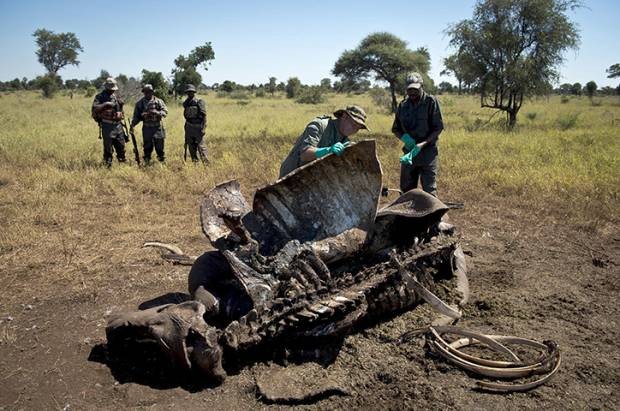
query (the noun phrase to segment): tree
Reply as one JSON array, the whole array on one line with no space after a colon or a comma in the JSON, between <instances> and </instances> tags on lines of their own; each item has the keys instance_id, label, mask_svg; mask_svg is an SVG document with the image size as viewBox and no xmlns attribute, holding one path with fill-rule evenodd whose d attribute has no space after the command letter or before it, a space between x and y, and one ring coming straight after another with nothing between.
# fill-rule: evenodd
<instances>
[{"instance_id":1,"label":"tree","mask_svg":"<svg viewBox=\"0 0 620 411\"><path fill-rule=\"evenodd\" d=\"M336 62L332 72L335 75L340 77L343 83L347 81L357 81L364 80L373 75L375 80L387 82L392 96L392 111L396 110L397 105L396 92L398 77L403 77L409 71L415 70L425 75L430 68L430 62L428 58L428 49L413 51L407 48L407 43L396 36L386 32L378 32L369 35L361 41L358 47L352 50L345 50Z\"/></svg>"},{"instance_id":2,"label":"tree","mask_svg":"<svg viewBox=\"0 0 620 411\"><path fill-rule=\"evenodd\" d=\"M225 81L221 83L218 90L226 92L230 92L234 91L237 87L237 84L234 82L229 80L225 80Z\"/></svg>"},{"instance_id":3,"label":"tree","mask_svg":"<svg viewBox=\"0 0 620 411\"><path fill-rule=\"evenodd\" d=\"M269 78L269 82L265 87L266 91L270 93L273 96L275 93L277 88L276 81L277 80L276 77L271 77Z\"/></svg>"},{"instance_id":4,"label":"tree","mask_svg":"<svg viewBox=\"0 0 620 411\"><path fill-rule=\"evenodd\" d=\"M444 81L440 83L439 83L438 87L440 92L443 93L449 92L447 93L449 93L453 91L453 87L451 83Z\"/></svg>"},{"instance_id":5,"label":"tree","mask_svg":"<svg viewBox=\"0 0 620 411\"><path fill-rule=\"evenodd\" d=\"M159 72L149 71L143 68L142 72L141 81L142 85L147 84L151 84L153 87L155 95L165 101L167 101L168 97L169 83L164 79L163 73Z\"/></svg>"},{"instance_id":6,"label":"tree","mask_svg":"<svg viewBox=\"0 0 620 411\"><path fill-rule=\"evenodd\" d=\"M324 90L331 90L331 79L327 78L323 78L320 83L320 87Z\"/></svg>"},{"instance_id":7,"label":"tree","mask_svg":"<svg viewBox=\"0 0 620 411\"><path fill-rule=\"evenodd\" d=\"M300 91L301 91L302 85L300 80L297 77L293 77L288 79L286 86L286 92L287 98L294 98L298 96Z\"/></svg>"},{"instance_id":8,"label":"tree","mask_svg":"<svg viewBox=\"0 0 620 411\"><path fill-rule=\"evenodd\" d=\"M584 90L586 95L591 99L592 99L598 87L596 83L594 81L590 81L585 85Z\"/></svg>"},{"instance_id":9,"label":"tree","mask_svg":"<svg viewBox=\"0 0 620 411\"><path fill-rule=\"evenodd\" d=\"M565 94L563 95L571 94L572 89L572 85L569 83L564 83L559 86L559 90L560 94Z\"/></svg>"},{"instance_id":10,"label":"tree","mask_svg":"<svg viewBox=\"0 0 620 411\"><path fill-rule=\"evenodd\" d=\"M52 31L44 29L37 29L33 35L35 37L38 48L36 52L39 62L45 67L49 74L56 75L60 69L68 65L73 65L78 66L80 62L76 59L78 55L83 49L76 35L69 32L56 34Z\"/></svg>"},{"instance_id":11,"label":"tree","mask_svg":"<svg viewBox=\"0 0 620 411\"><path fill-rule=\"evenodd\" d=\"M614 64L607 69L606 71L608 74L608 78L613 78L620 77L620 64L618 63L616 64Z\"/></svg>"},{"instance_id":12,"label":"tree","mask_svg":"<svg viewBox=\"0 0 620 411\"><path fill-rule=\"evenodd\" d=\"M512 128L516 124L517 114L522 105L524 97L543 94L547 92L551 84L559 78L558 68L563 61L563 53L569 48L578 48L579 36L575 24L569 20L566 12L580 6L579 0L478 0L472 18L464 20L450 27L446 32L450 37L450 45L456 49L464 72L475 77L474 85L480 96L481 106L506 112L508 127Z\"/></svg>"},{"instance_id":13,"label":"tree","mask_svg":"<svg viewBox=\"0 0 620 411\"><path fill-rule=\"evenodd\" d=\"M443 62L444 64L444 69L440 73L441 76L448 75L452 75L456 78L458 85L458 94L461 95L464 85L468 90L470 85L475 81L475 74L466 71L468 66L464 55L457 53L446 57Z\"/></svg>"},{"instance_id":14,"label":"tree","mask_svg":"<svg viewBox=\"0 0 620 411\"><path fill-rule=\"evenodd\" d=\"M175 67L172 71L173 80L172 84L175 94L183 94L187 85L192 84L198 87L202 82L202 76L198 73L198 69L201 68L207 71L208 67L215 58L215 54L210 42L206 42L204 45L196 47L190 52L188 56L180 55L174 60Z\"/></svg>"},{"instance_id":15,"label":"tree","mask_svg":"<svg viewBox=\"0 0 620 411\"><path fill-rule=\"evenodd\" d=\"M106 70L101 69L99 76L93 80L92 79L92 84L96 89L100 89L107 78L111 77L110 73Z\"/></svg>"},{"instance_id":16,"label":"tree","mask_svg":"<svg viewBox=\"0 0 620 411\"><path fill-rule=\"evenodd\" d=\"M45 74L47 75L37 77L36 82L38 88L42 90L43 96L46 98L52 98L55 94L62 86L62 80L59 76L52 73Z\"/></svg>"},{"instance_id":17,"label":"tree","mask_svg":"<svg viewBox=\"0 0 620 411\"><path fill-rule=\"evenodd\" d=\"M573 84L571 88L571 94L576 95L581 95L582 93L582 87L581 83L577 82Z\"/></svg>"}]
</instances>

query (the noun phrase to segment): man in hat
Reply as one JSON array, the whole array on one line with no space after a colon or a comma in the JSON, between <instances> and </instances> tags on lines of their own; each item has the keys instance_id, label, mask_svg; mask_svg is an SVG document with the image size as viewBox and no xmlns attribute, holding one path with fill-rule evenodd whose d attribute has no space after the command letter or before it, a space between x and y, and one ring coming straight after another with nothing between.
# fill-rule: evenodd
<instances>
[{"instance_id":1,"label":"man in hat","mask_svg":"<svg viewBox=\"0 0 620 411\"><path fill-rule=\"evenodd\" d=\"M352 105L334 112L335 119L327 115L317 117L308 124L303 132L298 138L285 160L281 163L280 178L301 166L309 162L332 153L338 155L342 155L347 147L350 137L362 129L368 129L366 122L367 115L361 107Z\"/></svg>"},{"instance_id":2,"label":"man in hat","mask_svg":"<svg viewBox=\"0 0 620 411\"><path fill-rule=\"evenodd\" d=\"M100 136L103 141L103 161L109 168L112 164L113 154L115 150L118 161L122 163L126 161L125 154L125 145L127 137L123 129L121 122L124 117L122 100L116 94L118 88L115 80L110 77L105 80L102 92L96 95L93 102L91 111L93 119L98 122L100 129Z\"/></svg>"},{"instance_id":3,"label":"man in hat","mask_svg":"<svg viewBox=\"0 0 620 411\"><path fill-rule=\"evenodd\" d=\"M438 153L437 142L439 135L443 129L443 123L439 103L435 97L424 92L423 87L423 80L420 73L414 72L407 75L407 96L398 106L392 128L392 132L404 143L403 152L406 154L401 157L400 189L403 193L417 187L420 178L423 190L433 196L437 196L436 178L438 162Z\"/></svg>"},{"instance_id":4,"label":"man in hat","mask_svg":"<svg viewBox=\"0 0 620 411\"><path fill-rule=\"evenodd\" d=\"M154 148L156 152L158 160L163 163L165 159L164 144L165 130L162 124L162 120L167 114L167 109L164 102L154 95L154 90L151 84L145 84L142 89L144 96L136 103L130 127L131 132L140 121L144 122L142 130L143 138L144 160L146 164L150 163L151 156Z\"/></svg>"},{"instance_id":5,"label":"man in hat","mask_svg":"<svg viewBox=\"0 0 620 411\"><path fill-rule=\"evenodd\" d=\"M204 140L205 130L207 123L207 117L206 106L204 100L195 97L196 87L190 84L186 88L187 99L183 102L185 122L185 142L186 148L189 148L190 155L193 162L198 162L198 153L199 153L205 165L208 161L207 152L207 148Z\"/></svg>"}]
</instances>

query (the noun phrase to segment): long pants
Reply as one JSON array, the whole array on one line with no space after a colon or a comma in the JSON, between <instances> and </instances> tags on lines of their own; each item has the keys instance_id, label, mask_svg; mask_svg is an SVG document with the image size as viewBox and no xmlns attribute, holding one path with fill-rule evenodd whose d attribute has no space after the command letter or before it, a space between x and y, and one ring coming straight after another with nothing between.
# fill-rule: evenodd
<instances>
[{"instance_id":1,"label":"long pants","mask_svg":"<svg viewBox=\"0 0 620 411\"><path fill-rule=\"evenodd\" d=\"M423 190L428 193L436 197L437 197L437 188L436 184L437 166L438 162L436 157L431 163L423 165L409 165L401 164L400 184L400 188L403 193L418 187L418 179L421 180Z\"/></svg>"},{"instance_id":2,"label":"long pants","mask_svg":"<svg viewBox=\"0 0 620 411\"><path fill-rule=\"evenodd\" d=\"M125 134L120 123L113 124L109 123L101 122L101 131L103 143L103 158L105 163L109 166L112 164L114 150L116 155L119 162L126 162L125 151Z\"/></svg>"},{"instance_id":3,"label":"long pants","mask_svg":"<svg viewBox=\"0 0 620 411\"><path fill-rule=\"evenodd\" d=\"M148 126L145 126L142 128L143 140L144 158L145 162L149 162L154 148L158 159L162 163L165 159L164 145L165 137L165 131L163 126L152 127Z\"/></svg>"},{"instance_id":4,"label":"long pants","mask_svg":"<svg viewBox=\"0 0 620 411\"><path fill-rule=\"evenodd\" d=\"M201 129L200 125L193 125L186 122L185 125L185 144L187 145L191 158L194 162L198 161L198 153L202 158L203 162L208 162L208 156L207 149L204 137L204 134Z\"/></svg>"}]
</instances>

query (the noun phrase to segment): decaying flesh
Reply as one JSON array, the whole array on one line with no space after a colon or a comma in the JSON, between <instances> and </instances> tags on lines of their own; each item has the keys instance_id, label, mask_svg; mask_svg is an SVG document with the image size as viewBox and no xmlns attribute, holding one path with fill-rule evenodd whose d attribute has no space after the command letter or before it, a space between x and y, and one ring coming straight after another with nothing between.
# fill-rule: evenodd
<instances>
[{"instance_id":1,"label":"decaying flesh","mask_svg":"<svg viewBox=\"0 0 620 411\"><path fill-rule=\"evenodd\" d=\"M147 339L156 342L182 369L196 369L217 382L224 380L226 362L279 346L298 345L314 346L327 340L339 339L360 327L412 308L425 299L450 318L459 318L458 308L447 305L433 295L435 283L456 277L458 290L466 297L468 292L463 255L453 228L444 229L438 223L448 209L441 201L419 190L412 190L378 211L382 183L382 173L373 141L363 141L348 148L344 156L329 156L303 166L275 183L257 190L251 208L241 193L238 182L232 181L218 185L206 195L201 205L201 219L203 231L215 249L194 259L188 283L193 302L157 307L147 312L120 313L111 318L106 331L110 348L128 340ZM182 251L161 243L144 244L165 249L165 253L172 261L187 262Z\"/></svg>"}]
</instances>

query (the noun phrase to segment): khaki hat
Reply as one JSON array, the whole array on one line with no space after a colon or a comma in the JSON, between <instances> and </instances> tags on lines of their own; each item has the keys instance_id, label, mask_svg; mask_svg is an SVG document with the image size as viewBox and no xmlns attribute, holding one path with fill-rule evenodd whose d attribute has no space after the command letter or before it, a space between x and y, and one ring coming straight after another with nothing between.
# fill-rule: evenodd
<instances>
[{"instance_id":1,"label":"khaki hat","mask_svg":"<svg viewBox=\"0 0 620 411\"><path fill-rule=\"evenodd\" d=\"M144 92L148 90L149 91L154 91L153 86L150 84L144 84L142 88L142 92Z\"/></svg>"},{"instance_id":2,"label":"khaki hat","mask_svg":"<svg viewBox=\"0 0 620 411\"><path fill-rule=\"evenodd\" d=\"M420 73L416 72L412 72L407 75L406 79L407 89L413 88L418 89L422 88L423 83L423 79Z\"/></svg>"},{"instance_id":3,"label":"khaki hat","mask_svg":"<svg viewBox=\"0 0 620 411\"><path fill-rule=\"evenodd\" d=\"M334 115L339 118L346 112L354 121L365 129L370 130L366 124L366 120L367 116L364 110L360 107L356 105L352 105L334 112Z\"/></svg>"},{"instance_id":4,"label":"khaki hat","mask_svg":"<svg viewBox=\"0 0 620 411\"><path fill-rule=\"evenodd\" d=\"M113 91L118 90L117 84L114 78L110 77L106 79L103 85L106 90L111 90Z\"/></svg>"},{"instance_id":5,"label":"khaki hat","mask_svg":"<svg viewBox=\"0 0 620 411\"><path fill-rule=\"evenodd\" d=\"M188 85L187 85L185 90L186 94L188 92L196 92L196 87L194 85L190 84Z\"/></svg>"}]
</instances>

